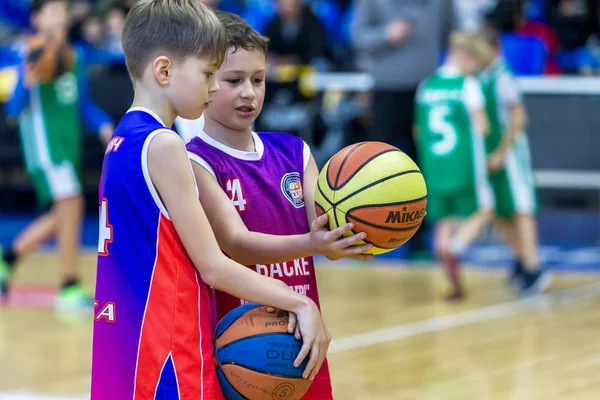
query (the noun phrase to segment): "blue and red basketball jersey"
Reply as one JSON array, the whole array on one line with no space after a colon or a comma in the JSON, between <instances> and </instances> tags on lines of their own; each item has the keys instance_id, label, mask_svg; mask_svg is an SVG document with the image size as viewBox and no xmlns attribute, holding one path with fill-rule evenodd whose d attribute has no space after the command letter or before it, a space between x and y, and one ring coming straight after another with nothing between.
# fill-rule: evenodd
<instances>
[{"instance_id":1,"label":"blue and red basketball jersey","mask_svg":"<svg viewBox=\"0 0 600 400\"><path fill-rule=\"evenodd\" d=\"M106 151L99 190L100 210L100 225L93 346L91 400L199 400L222 400L223 396L217 381L212 348L212 316L209 291L187 254L150 179L147 162L148 147L153 137L160 132L169 131L158 117L149 110L134 107L121 120Z\"/></svg>"},{"instance_id":2,"label":"blue and red basketball jersey","mask_svg":"<svg viewBox=\"0 0 600 400\"><path fill-rule=\"evenodd\" d=\"M256 152L244 152L225 146L201 131L187 146L189 156L213 175L221 187L228 195L249 231L278 235L306 234L309 229L302 187L305 171L310 155L310 150L302 139L283 133L253 133ZM312 256L280 263L248 266L259 273L283 281L291 288L309 297L319 306L316 275ZM325 362L303 400L332 400L332 390L327 362ZM223 292L215 291L216 308L219 319L245 301Z\"/></svg>"}]
</instances>

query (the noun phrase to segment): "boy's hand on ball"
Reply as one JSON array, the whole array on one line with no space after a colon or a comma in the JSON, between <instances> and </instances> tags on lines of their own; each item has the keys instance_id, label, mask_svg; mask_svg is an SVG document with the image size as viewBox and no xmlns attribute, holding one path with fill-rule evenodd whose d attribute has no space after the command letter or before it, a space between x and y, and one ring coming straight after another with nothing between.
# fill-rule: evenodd
<instances>
[{"instance_id":1,"label":"boy's hand on ball","mask_svg":"<svg viewBox=\"0 0 600 400\"><path fill-rule=\"evenodd\" d=\"M324 214L319 217L311 224L310 239L315 253L323 255L333 262L342 258L347 258L370 259L370 257L362 257L364 253L372 248L372 244L354 245L358 242L366 238L366 234L363 232L347 237L342 236L348 232L351 232L355 224L349 223L339 227L331 231L327 229L328 219L328 215Z\"/></svg>"},{"instance_id":2,"label":"boy's hand on ball","mask_svg":"<svg viewBox=\"0 0 600 400\"><path fill-rule=\"evenodd\" d=\"M302 376L305 379L313 380L324 362L331 340L331 336L324 324L320 313L315 303L312 300L308 299L303 307L296 312L300 334L303 341L303 345L298 356L294 362L294 366L298 367L310 352L310 357Z\"/></svg>"}]
</instances>

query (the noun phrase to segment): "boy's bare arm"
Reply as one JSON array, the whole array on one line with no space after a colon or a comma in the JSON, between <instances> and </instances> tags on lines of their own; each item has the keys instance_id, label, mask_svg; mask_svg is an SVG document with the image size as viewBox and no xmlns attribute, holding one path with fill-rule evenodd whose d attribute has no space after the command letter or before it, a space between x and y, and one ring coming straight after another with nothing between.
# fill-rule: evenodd
<instances>
[{"instance_id":1,"label":"boy's bare arm","mask_svg":"<svg viewBox=\"0 0 600 400\"><path fill-rule=\"evenodd\" d=\"M349 227L342 227L332 232L324 232L318 237L309 233L294 235L272 235L249 231L228 197L213 177L206 169L195 162L191 162L199 191L200 200L211 224L219 245L224 252L236 261L247 265L277 263L314 255L327 253L333 249L342 249L355 242L356 238L346 238L342 240L336 240L347 231Z\"/></svg>"},{"instance_id":2,"label":"boy's bare arm","mask_svg":"<svg viewBox=\"0 0 600 400\"><path fill-rule=\"evenodd\" d=\"M524 105L520 103L511 104L511 117L509 125L504 133L503 131L502 139L497 149L488 156L488 167L491 172L497 171L503 168L507 152L514 144L519 134L523 132L527 124L527 114Z\"/></svg>"},{"instance_id":3,"label":"boy's bare arm","mask_svg":"<svg viewBox=\"0 0 600 400\"><path fill-rule=\"evenodd\" d=\"M515 142L519 134L524 131L527 125L528 117L524 105L520 103L517 103L510 106L511 110L510 124L504 133L503 138L497 151L506 152Z\"/></svg>"},{"instance_id":4,"label":"boy's bare arm","mask_svg":"<svg viewBox=\"0 0 600 400\"><path fill-rule=\"evenodd\" d=\"M295 313L298 317L298 322L304 342L304 346L295 364L298 365L310 350L310 360L305 372L305 377L314 377L325 357L331 338L322 322L319 311L313 301L295 292L273 279L265 277L229 259L221 252L206 216L197 198L192 174L184 145L174 133L166 131L158 134L153 138L148 151L148 167L151 180L164 204L188 254L206 283L220 290L251 302L275 307Z\"/></svg>"},{"instance_id":5,"label":"boy's bare arm","mask_svg":"<svg viewBox=\"0 0 600 400\"><path fill-rule=\"evenodd\" d=\"M484 137L488 135L490 127L489 128L489 123L485 109L480 109L478 110L472 111L470 117L474 127L481 133Z\"/></svg>"}]
</instances>

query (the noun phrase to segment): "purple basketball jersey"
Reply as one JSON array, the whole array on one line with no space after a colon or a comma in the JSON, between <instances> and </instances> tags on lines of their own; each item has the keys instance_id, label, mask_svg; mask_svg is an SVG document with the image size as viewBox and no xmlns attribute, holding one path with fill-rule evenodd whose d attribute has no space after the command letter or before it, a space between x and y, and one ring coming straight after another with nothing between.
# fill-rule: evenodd
<instances>
[{"instance_id":1,"label":"purple basketball jersey","mask_svg":"<svg viewBox=\"0 0 600 400\"><path fill-rule=\"evenodd\" d=\"M256 152L244 152L230 148L213 139L203 131L187 145L189 158L207 169L216 179L223 191L225 191L249 230L274 235L289 235L306 234L309 230L302 188L304 180L304 173L311 151L302 139L283 133L253 133ZM316 277L312 256L273 264L248 266L259 273L285 282L290 288L309 297L319 306ZM325 362L303 400L327 400L333 398L328 367ZM238 306L245 302L224 292L215 291L217 315L219 319Z\"/></svg>"},{"instance_id":2,"label":"purple basketball jersey","mask_svg":"<svg viewBox=\"0 0 600 400\"><path fill-rule=\"evenodd\" d=\"M266 133L254 134L257 152L248 153L229 148L209 137L204 132L190 141L187 147L191 159L199 163L213 173L220 186L228 195L249 230L274 235L289 235L304 234L309 231L302 189L305 165L305 145L302 140L289 134L277 133ZM319 304L312 256L311 257L274 264L249 266L257 272L283 281L296 291L306 295ZM241 300L224 293L217 293L218 318L221 318L232 309L242 304Z\"/></svg>"}]
</instances>

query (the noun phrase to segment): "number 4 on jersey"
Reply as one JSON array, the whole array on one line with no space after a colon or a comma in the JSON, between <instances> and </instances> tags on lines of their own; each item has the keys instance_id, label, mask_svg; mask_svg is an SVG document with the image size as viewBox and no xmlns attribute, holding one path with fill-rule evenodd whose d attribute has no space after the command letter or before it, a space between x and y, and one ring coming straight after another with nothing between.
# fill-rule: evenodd
<instances>
[{"instance_id":1,"label":"number 4 on jersey","mask_svg":"<svg viewBox=\"0 0 600 400\"><path fill-rule=\"evenodd\" d=\"M108 244L112 242L113 238L113 226L109 223L108 214L108 200L104 198L100 205L99 238L98 247L98 251L99 255L103 256L107 256L109 253L108 248Z\"/></svg>"},{"instance_id":2,"label":"number 4 on jersey","mask_svg":"<svg viewBox=\"0 0 600 400\"><path fill-rule=\"evenodd\" d=\"M243 192L239 178L234 178L236 179L231 179L227 180L226 184L226 188L230 195L231 201L234 207L235 207L240 211L245 211L247 201L244 197Z\"/></svg>"}]
</instances>

